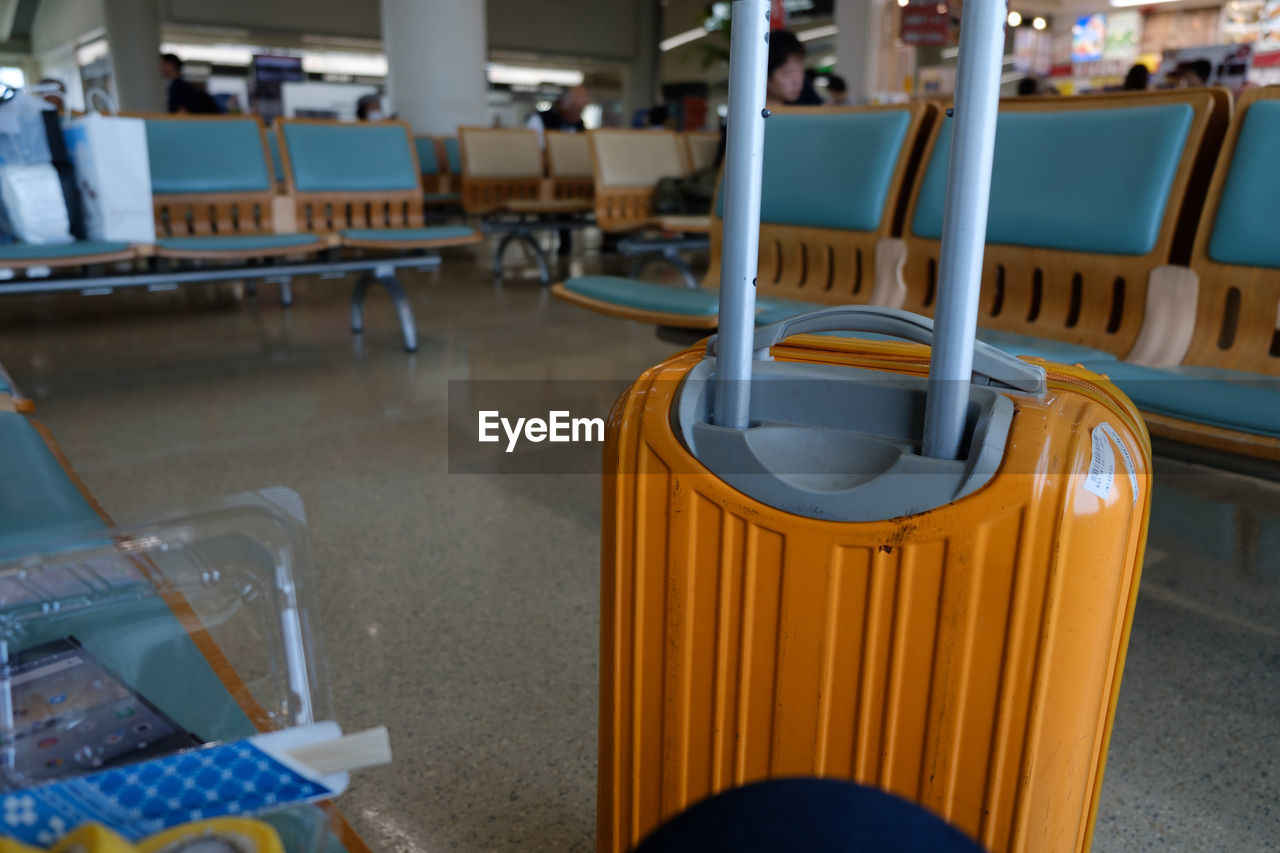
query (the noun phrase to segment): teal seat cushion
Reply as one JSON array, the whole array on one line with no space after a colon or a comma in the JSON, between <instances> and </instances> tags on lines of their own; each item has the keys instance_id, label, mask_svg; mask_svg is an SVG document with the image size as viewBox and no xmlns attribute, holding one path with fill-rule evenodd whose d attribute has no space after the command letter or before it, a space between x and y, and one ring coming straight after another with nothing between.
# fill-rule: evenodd
<instances>
[{"instance_id":1,"label":"teal seat cushion","mask_svg":"<svg viewBox=\"0 0 1280 853\"><path fill-rule=\"evenodd\" d=\"M1028 355L1059 363L1074 364L1092 361L1104 361L1115 360L1115 356L1105 351L1089 347L997 330L979 329L978 339L1015 356Z\"/></svg>"},{"instance_id":2,"label":"teal seat cushion","mask_svg":"<svg viewBox=\"0 0 1280 853\"><path fill-rule=\"evenodd\" d=\"M1277 142L1280 138L1280 100L1260 100L1249 106L1231 160L1208 249L1209 257L1220 263L1273 268L1280 268L1280 241L1275 227L1280 220L1280 160L1277 156Z\"/></svg>"},{"instance_id":3,"label":"teal seat cushion","mask_svg":"<svg viewBox=\"0 0 1280 853\"><path fill-rule=\"evenodd\" d=\"M23 415L11 412L0 412L0 557L11 557L53 542L62 537L83 535L103 527L102 519L88 503L33 426Z\"/></svg>"},{"instance_id":4,"label":"teal seat cushion","mask_svg":"<svg viewBox=\"0 0 1280 853\"><path fill-rule=\"evenodd\" d=\"M761 222L773 225L813 227L872 232L880 227L892 178L911 119L907 110L890 110L881 112L837 114L777 114L766 122L764 167L761 194ZM722 217L725 190L722 184L716 214Z\"/></svg>"},{"instance_id":5,"label":"teal seat cushion","mask_svg":"<svg viewBox=\"0 0 1280 853\"><path fill-rule=\"evenodd\" d=\"M719 302L718 291L712 290L683 288L612 276L582 276L565 281L564 287L567 291L592 299L631 309L694 317L705 317L718 315Z\"/></svg>"},{"instance_id":6,"label":"teal seat cushion","mask_svg":"<svg viewBox=\"0 0 1280 853\"><path fill-rule=\"evenodd\" d=\"M0 245L0 265L7 261L27 261L43 259L62 259L120 252L129 248L128 243L113 241L90 241L86 240L63 244L41 245L18 243Z\"/></svg>"},{"instance_id":7,"label":"teal seat cushion","mask_svg":"<svg viewBox=\"0 0 1280 853\"><path fill-rule=\"evenodd\" d=\"M290 123L281 124L281 131L287 150L296 189L302 192L363 192L416 190L420 184L420 175L416 170L409 136L402 125L378 123L343 124L323 122Z\"/></svg>"},{"instance_id":8,"label":"teal seat cushion","mask_svg":"<svg viewBox=\"0 0 1280 853\"><path fill-rule=\"evenodd\" d=\"M418 160L419 170L424 175L437 175L440 171L440 165L434 140L429 137L415 137L414 142Z\"/></svg>"},{"instance_id":9,"label":"teal seat cushion","mask_svg":"<svg viewBox=\"0 0 1280 853\"><path fill-rule=\"evenodd\" d=\"M147 119L145 124L153 194L262 192L272 190L273 182L263 145L259 122L255 119Z\"/></svg>"},{"instance_id":10,"label":"teal seat cushion","mask_svg":"<svg viewBox=\"0 0 1280 853\"><path fill-rule=\"evenodd\" d=\"M1184 420L1232 430L1280 438L1280 379L1249 373L1207 367L1185 366L1163 369L1145 367L1121 361L1085 363L1091 369L1105 374L1142 410Z\"/></svg>"},{"instance_id":11,"label":"teal seat cushion","mask_svg":"<svg viewBox=\"0 0 1280 853\"><path fill-rule=\"evenodd\" d=\"M1143 255L1154 249L1193 115L1190 104L1171 104L1139 107L1045 112L1002 112L998 118L987 233L988 243L1037 247L1104 254ZM945 119L923 177L911 229L917 237L940 240L953 122ZM1079 164L1079 168L1059 168L1064 163Z\"/></svg>"},{"instance_id":12,"label":"teal seat cushion","mask_svg":"<svg viewBox=\"0 0 1280 853\"><path fill-rule=\"evenodd\" d=\"M443 141L447 160L449 173L453 175L460 175L462 172L462 166L460 153L459 142L456 137L446 137Z\"/></svg>"},{"instance_id":13,"label":"teal seat cushion","mask_svg":"<svg viewBox=\"0 0 1280 853\"><path fill-rule=\"evenodd\" d=\"M302 248L324 248L327 244L313 234L301 233L288 234L214 235L162 238L157 240L157 246L165 250L198 252L221 251L236 253L297 247Z\"/></svg>"},{"instance_id":14,"label":"teal seat cushion","mask_svg":"<svg viewBox=\"0 0 1280 853\"><path fill-rule=\"evenodd\" d=\"M342 237L349 240L395 242L424 242L462 239L472 237L476 232L472 228L465 226L434 226L436 227L368 229L347 229L341 232Z\"/></svg>"}]
</instances>

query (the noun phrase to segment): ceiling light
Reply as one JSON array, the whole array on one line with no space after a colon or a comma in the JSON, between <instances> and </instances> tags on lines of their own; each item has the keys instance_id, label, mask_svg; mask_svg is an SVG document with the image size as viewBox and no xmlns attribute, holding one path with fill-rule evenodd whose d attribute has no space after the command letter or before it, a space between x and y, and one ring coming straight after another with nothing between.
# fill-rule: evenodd
<instances>
[{"instance_id":1,"label":"ceiling light","mask_svg":"<svg viewBox=\"0 0 1280 853\"><path fill-rule=\"evenodd\" d=\"M706 36L709 33L705 27L698 27L683 32L660 41L659 45L661 52L667 52L675 48L697 40Z\"/></svg>"},{"instance_id":2,"label":"ceiling light","mask_svg":"<svg viewBox=\"0 0 1280 853\"><path fill-rule=\"evenodd\" d=\"M1044 30L1047 26L1047 20L1038 16L1033 19L1032 24L1033 28L1037 30Z\"/></svg>"},{"instance_id":3,"label":"ceiling light","mask_svg":"<svg viewBox=\"0 0 1280 853\"><path fill-rule=\"evenodd\" d=\"M486 67L488 79L493 83L511 85L535 85L542 83L564 86L575 86L583 84L584 74L579 70L516 66L493 63L488 63Z\"/></svg>"},{"instance_id":4,"label":"ceiling light","mask_svg":"<svg viewBox=\"0 0 1280 853\"><path fill-rule=\"evenodd\" d=\"M1018 11L1009 11L1007 18L1007 22L1010 27L1018 27L1022 22L1022 17Z\"/></svg>"},{"instance_id":5,"label":"ceiling light","mask_svg":"<svg viewBox=\"0 0 1280 853\"><path fill-rule=\"evenodd\" d=\"M839 28L835 25L826 25L813 28L797 34L798 41L805 42L836 35Z\"/></svg>"},{"instance_id":6,"label":"ceiling light","mask_svg":"<svg viewBox=\"0 0 1280 853\"><path fill-rule=\"evenodd\" d=\"M897 0L897 5L904 8L909 5L910 0Z\"/></svg>"}]
</instances>

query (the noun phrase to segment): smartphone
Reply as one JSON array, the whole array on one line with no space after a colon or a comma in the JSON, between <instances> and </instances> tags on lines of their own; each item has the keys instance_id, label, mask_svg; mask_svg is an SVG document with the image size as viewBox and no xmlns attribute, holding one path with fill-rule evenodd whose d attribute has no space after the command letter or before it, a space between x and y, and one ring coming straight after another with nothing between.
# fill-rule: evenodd
<instances>
[{"instance_id":1,"label":"smartphone","mask_svg":"<svg viewBox=\"0 0 1280 853\"><path fill-rule=\"evenodd\" d=\"M73 636L13 654L7 666L0 665L0 784L5 790L22 787L198 746L203 742L175 723L83 648Z\"/></svg>"}]
</instances>

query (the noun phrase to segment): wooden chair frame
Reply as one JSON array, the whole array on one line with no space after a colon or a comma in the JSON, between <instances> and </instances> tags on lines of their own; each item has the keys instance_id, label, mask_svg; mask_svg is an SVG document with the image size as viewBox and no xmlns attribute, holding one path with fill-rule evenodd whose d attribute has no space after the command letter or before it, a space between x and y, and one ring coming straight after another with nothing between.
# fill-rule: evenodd
<instances>
[{"instance_id":1,"label":"wooden chair frame","mask_svg":"<svg viewBox=\"0 0 1280 853\"><path fill-rule=\"evenodd\" d=\"M1260 101L1280 100L1280 85L1248 90L1239 101L1211 182L1192 252L1192 268L1198 276L1198 299L1195 328L1185 363L1223 368L1280 377L1280 269L1252 267L1220 263L1209 257L1209 247L1237 142L1250 108Z\"/></svg>"},{"instance_id":2,"label":"wooden chair frame","mask_svg":"<svg viewBox=\"0 0 1280 853\"><path fill-rule=\"evenodd\" d=\"M543 175L518 175L507 177L471 177L467 140L468 135L480 133L491 134L526 134L536 142L536 131L524 128L460 127L458 133L460 155L462 162L461 191L463 210L469 214L488 214L504 208L510 201L522 201L535 202L543 199Z\"/></svg>"},{"instance_id":3,"label":"wooden chair frame","mask_svg":"<svg viewBox=\"0 0 1280 853\"><path fill-rule=\"evenodd\" d=\"M550 197L557 200L591 201L595 195L594 158L592 158L593 175L560 175L555 158L555 148L552 143L553 137L586 137L583 134L560 131L545 131L546 145L545 149L547 173L550 181ZM585 142L590 152L591 146L590 139L586 138Z\"/></svg>"},{"instance_id":4,"label":"wooden chair frame","mask_svg":"<svg viewBox=\"0 0 1280 853\"><path fill-rule=\"evenodd\" d=\"M448 192L447 185L448 178L447 171L447 156L440 137L428 135L414 135L416 157L416 142L420 140L426 140L430 142L432 147L435 152L438 169L435 173L420 173L423 192L428 195Z\"/></svg>"},{"instance_id":5,"label":"wooden chair frame","mask_svg":"<svg viewBox=\"0 0 1280 853\"><path fill-rule=\"evenodd\" d=\"M289 148L284 131L287 126L297 124L339 125L334 121L314 119L284 119L280 121L281 153L289 196L295 200L299 230L318 233L340 232L347 229L382 228L418 228L424 224L423 203L420 186L404 190L368 191L301 191L297 188ZM398 126L403 130L414 174L420 174L412 133L407 124L401 121L389 121L384 123ZM393 249L402 248L423 248L422 242L391 243L378 241L367 244L369 248ZM345 246L365 245L358 241L343 240ZM459 241L449 240L450 245Z\"/></svg>"},{"instance_id":6,"label":"wooden chair frame","mask_svg":"<svg viewBox=\"0 0 1280 853\"><path fill-rule=\"evenodd\" d=\"M906 251L895 238L905 195L920 164L921 142L934 123L939 108L930 101L909 104L865 107L796 107L775 109L773 114L821 114L870 113L907 110L910 118L903 144L894 168L877 230L866 232L761 223L757 291L760 296L799 300L829 305L868 303L900 308L902 296L894 285ZM719 287L723 221L713 213L711 262L703 282L705 287Z\"/></svg>"},{"instance_id":7,"label":"wooden chair frame","mask_svg":"<svg viewBox=\"0 0 1280 853\"><path fill-rule=\"evenodd\" d=\"M673 140L681 161L682 175L673 177L687 176L690 171L687 147L674 131L654 131L618 128L604 128L590 131L589 140L594 178L595 212L597 224L603 231L614 233L634 231L655 223L658 216L654 213L653 205L657 181L663 176L659 176L649 185L633 186L608 184L604 182L598 147L599 141L611 135L625 135L641 133L656 138L665 135Z\"/></svg>"},{"instance_id":8,"label":"wooden chair frame","mask_svg":"<svg viewBox=\"0 0 1280 853\"><path fill-rule=\"evenodd\" d=\"M229 235L255 235L275 233L275 200L278 196L272 160L263 122L256 116L235 116L230 119L255 121L268 178L268 188L263 190L228 193L153 194L157 238L175 237ZM156 245L154 256L187 259L237 259L305 254L309 248L296 246L270 249L256 249L243 252L172 250ZM228 116L206 115L134 114L148 121L224 122L229 120Z\"/></svg>"},{"instance_id":9,"label":"wooden chair frame","mask_svg":"<svg viewBox=\"0 0 1280 853\"><path fill-rule=\"evenodd\" d=\"M1134 349L1149 311L1160 310L1159 299L1147 300L1152 273L1177 259L1179 239L1192 232L1203 201L1213 162L1230 117L1230 94L1224 89L1204 88L1133 94L1126 93L1068 98L1025 98L1001 102L1001 109L1012 112L1036 112L1131 108L1140 104L1188 103L1195 111L1173 181L1156 244L1143 256L1108 255L1043 248L987 244L982 275L983 287L979 324L985 327L1068 342L1126 356ZM922 181L916 180L901 228L907 251L902 275L907 297L901 307L920 314L931 315L936 305L936 283L941 241L913 236L910 231L917 209ZM919 164L922 177L940 136L940 121L928 138Z\"/></svg>"}]
</instances>

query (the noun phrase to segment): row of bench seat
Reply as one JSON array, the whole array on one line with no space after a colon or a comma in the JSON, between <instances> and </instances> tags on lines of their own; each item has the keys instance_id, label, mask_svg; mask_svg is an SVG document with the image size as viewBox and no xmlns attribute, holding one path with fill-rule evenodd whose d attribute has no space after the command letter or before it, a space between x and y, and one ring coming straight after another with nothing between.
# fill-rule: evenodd
<instances>
[{"instance_id":1,"label":"row of bench seat","mask_svg":"<svg viewBox=\"0 0 1280 853\"><path fill-rule=\"evenodd\" d=\"M1280 169L1264 141L1280 134L1280 86L1250 91L1233 110L1229 92L1213 89L1061 99L1024 99L1001 103L980 308L980 337L1017 354L1088 365L1107 374L1147 412L1154 437L1280 461L1280 256L1272 233L1280 215ZM951 125L939 105L914 104L883 108L776 112L767 124L757 321L764 324L824 304L863 302L933 313ZM703 289L693 291L601 275L573 279L553 288L556 296L595 311L665 326L712 330L717 323L722 190L712 230L712 262Z\"/></svg>"},{"instance_id":2,"label":"row of bench seat","mask_svg":"<svg viewBox=\"0 0 1280 853\"><path fill-rule=\"evenodd\" d=\"M187 266L221 263L221 279L242 268L246 278L297 271L324 273L327 264L340 271L363 270L353 307L353 329L361 330L360 305L370 282L385 284L396 302L407 349L417 348L410 309L394 273L395 266L427 265L439 249L478 242L480 234L465 225L426 225L417 154L412 134L404 123L351 124L299 119L280 122L278 152L285 182L283 195L276 190L272 157L263 124L257 117L146 116L146 125L157 239L152 246L86 240L62 246L9 245L0 248L0 264L12 276L0 293L73 288L77 279L55 281L46 277L49 269L80 267L80 279L98 286L132 286L165 279ZM142 262L155 279L131 271L113 276L91 273L87 268L130 261Z\"/></svg>"}]
</instances>

